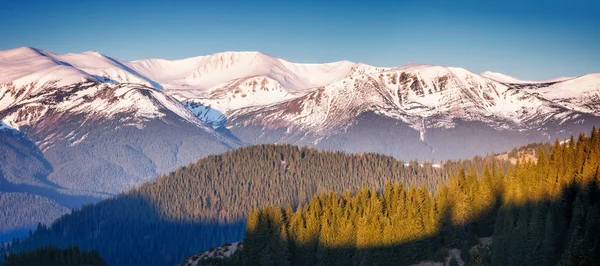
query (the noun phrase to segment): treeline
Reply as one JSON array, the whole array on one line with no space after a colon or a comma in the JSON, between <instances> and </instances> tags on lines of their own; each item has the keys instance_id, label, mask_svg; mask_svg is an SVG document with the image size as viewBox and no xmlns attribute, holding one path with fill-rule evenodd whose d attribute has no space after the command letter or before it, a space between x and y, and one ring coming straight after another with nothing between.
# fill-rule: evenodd
<instances>
[{"instance_id":1,"label":"treeline","mask_svg":"<svg viewBox=\"0 0 600 266\"><path fill-rule=\"evenodd\" d=\"M3 261L0 261L0 266L38 266L42 265L47 266L102 266L106 265L97 252L81 250L77 247L68 248L63 250L55 247L42 247L34 250L15 254L16 253L8 253L4 254Z\"/></svg>"},{"instance_id":2,"label":"treeline","mask_svg":"<svg viewBox=\"0 0 600 266\"><path fill-rule=\"evenodd\" d=\"M486 164L496 164L498 169L508 169L509 162L494 161L493 157L477 157L471 160L442 162L440 167L428 163L402 162L391 157L372 153L354 154L318 150L287 145L260 145L241 148L218 155L212 155L141 186L127 193L84 207L60 218L48 227L42 226L29 236L15 240L0 250L25 251L48 245L63 247L77 245L82 248L97 250L109 265L171 265L181 262L187 256L226 242L238 241L244 237L246 215L253 209L267 205L294 206L307 202L316 194L328 191L356 191L365 186L379 190L387 183L411 184L433 190L462 168L481 173Z\"/></svg>"},{"instance_id":3,"label":"treeline","mask_svg":"<svg viewBox=\"0 0 600 266\"><path fill-rule=\"evenodd\" d=\"M600 265L600 134L594 129L589 137L582 134L577 139L561 144L557 140L548 156L541 151L536 162L522 161L503 172L494 164L486 164L481 174L472 168L466 172L463 168L452 176L447 184L441 185L433 192L422 185L387 184L382 192L365 187L356 193L323 193L296 208L265 207L252 211L248 217L244 248L232 258L219 263L225 265L408 265L428 260L445 261L450 248L461 249L461 259L470 265ZM492 246L483 248L472 248L483 238L492 236Z\"/></svg>"}]
</instances>

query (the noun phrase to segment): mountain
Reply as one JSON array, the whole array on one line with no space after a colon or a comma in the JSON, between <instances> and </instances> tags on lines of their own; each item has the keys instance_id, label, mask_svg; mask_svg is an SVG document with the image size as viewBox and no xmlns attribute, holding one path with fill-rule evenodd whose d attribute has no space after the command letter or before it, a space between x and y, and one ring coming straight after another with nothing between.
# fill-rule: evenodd
<instances>
[{"instance_id":1,"label":"mountain","mask_svg":"<svg viewBox=\"0 0 600 266\"><path fill-rule=\"evenodd\" d=\"M2 201L2 210L18 211L11 206L12 198L26 197L31 199L21 201L21 211L39 209L41 203L52 206L45 216L38 213L35 218L3 212L11 221L1 232L30 228L40 221L47 223L70 209L126 190L211 153L221 152L240 145L235 141L214 130L211 126L200 120L179 101L157 89L154 82L114 59L95 53L58 55L31 48L21 48L0 52L0 82L0 116L2 123L0 149L5 151L0 169Z\"/></svg>"},{"instance_id":2,"label":"mountain","mask_svg":"<svg viewBox=\"0 0 600 266\"><path fill-rule=\"evenodd\" d=\"M416 159L428 161L471 157L477 154L500 152L528 143L567 138L600 123L600 74L543 81L523 81L498 73L487 72L479 75L461 68L413 63L398 67L387 68L346 61L318 64L294 63L258 52L227 52L178 60L155 59L124 61L95 52L76 54L57 54L29 47L0 51L0 117L2 134L4 148L16 155L0 162L3 178L8 185L1 187L2 193L23 193L56 203L58 211L119 193L207 155L250 144L284 143L351 152L378 152L405 160ZM15 228L26 228L41 220L36 218ZM14 184L27 184L18 189Z\"/></svg>"},{"instance_id":3,"label":"mountain","mask_svg":"<svg viewBox=\"0 0 600 266\"><path fill-rule=\"evenodd\" d=\"M589 75L559 82L512 84L499 82L459 68L412 64L407 66L348 77L316 89L296 98L265 106L242 108L227 113L229 130L244 142L255 143L283 142L356 152L369 151L393 155L399 158L437 159L464 158L480 153L501 151L513 146L533 142L565 138L598 123L600 83L596 75Z\"/></svg>"},{"instance_id":4,"label":"mountain","mask_svg":"<svg viewBox=\"0 0 600 266\"><path fill-rule=\"evenodd\" d=\"M356 64L346 61L324 64L296 64L258 52L224 52L211 55L172 61L159 59L141 60L126 63L133 69L150 77L161 83L164 88L178 90L207 90L226 82L245 77L262 76L275 80L288 90L299 91L308 89L327 84L345 76Z\"/></svg>"}]
</instances>

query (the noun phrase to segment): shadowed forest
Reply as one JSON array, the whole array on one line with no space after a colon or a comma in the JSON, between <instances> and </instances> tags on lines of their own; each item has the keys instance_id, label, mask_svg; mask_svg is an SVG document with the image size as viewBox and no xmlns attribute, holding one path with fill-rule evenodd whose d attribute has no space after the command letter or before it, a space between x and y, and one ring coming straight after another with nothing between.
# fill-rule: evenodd
<instances>
[{"instance_id":1,"label":"shadowed forest","mask_svg":"<svg viewBox=\"0 0 600 266\"><path fill-rule=\"evenodd\" d=\"M4 259L0 264L2 266L37 266L41 265L48 266L102 266L106 265L100 256L94 251L82 251L75 247L68 248L63 250L53 247L42 247L44 248L39 248L32 251L23 252L16 254L10 253L4 254Z\"/></svg>"}]
</instances>

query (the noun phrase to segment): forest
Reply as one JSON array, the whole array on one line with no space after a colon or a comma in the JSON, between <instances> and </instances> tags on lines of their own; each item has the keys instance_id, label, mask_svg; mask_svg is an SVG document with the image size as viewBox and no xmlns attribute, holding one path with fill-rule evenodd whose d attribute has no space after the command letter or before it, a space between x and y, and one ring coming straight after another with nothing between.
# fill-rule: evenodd
<instances>
[{"instance_id":1,"label":"forest","mask_svg":"<svg viewBox=\"0 0 600 266\"><path fill-rule=\"evenodd\" d=\"M476 157L471 160L440 162L436 164L398 161L392 157L372 153L348 154L341 152L324 151L287 145L258 145L241 148L221 154L209 156L123 194L82 208L60 218L50 225L41 225L28 236L13 240L7 245L0 247L0 252L12 251L17 252L30 250L49 245L65 248L76 245L83 249L96 250L108 265L172 265L182 262L186 256L229 242L238 241L244 238L247 214L253 209L270 205L295 207L310 200L314 195L330 191L339 193L354 191L367 187L381 191L387 182L422 187L432 190L448 181L452 174L462 169L479 173L483 171L484 165L495 165L498 172L508 170L510 162L495 160L493 156Z\"/></svg>"},{"instance_id":2,"label":"forest","mask_svg":"<svg viewBox=\"0 0 600 266\"><path fill-rule=\"evenodd\" d=\"M330 192L317 194L308 203L293 207L268 206L252 210L248 217L244 248L229 259L209 263L223 265L408 265L426 261L447 262L451 265L458 265L458 259L469 265L600 265L600 133L594 128L589 137L583 134L562 144L556 141L548 154L541 151L536 162L522 160L504 170L492 162L486 162L481 173L474 168L461 169L450 177L448 182L440 185L433 191L422 185L407 185L400 183L388 183L381 192L366 186L356 192ZM453 250L460 250L460 258L447 256Z\"/></svg>"},{"instance_id":3,"label":"forest","mask_svg":"<svg viewBox=\"0 0 600 266\"><path fill-rule=\"evenodd\" d=\"M48 266L105 266L106 264L98 254L94 251L89 251L81 250L77 247L71 247L63 250L55 247L50 246L48 247L42 247L31 251L21 252L17 254L13 253L5 253L4 256L3 261L0 262L0 266L39 266L41 265Z\"/></svg>"}]
</instances>

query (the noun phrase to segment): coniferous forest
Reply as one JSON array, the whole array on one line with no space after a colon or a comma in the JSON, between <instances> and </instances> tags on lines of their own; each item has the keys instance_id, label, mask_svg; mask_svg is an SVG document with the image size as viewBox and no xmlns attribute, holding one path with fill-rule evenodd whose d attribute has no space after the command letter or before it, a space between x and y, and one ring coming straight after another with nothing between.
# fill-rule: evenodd
<instances>
[{"instance_id":1,"label":"coniferous forest","mask_svg":"<svg viewBox=\"0 0 600 266\"><path fill-rule=\"evenodd\" d=\"M589 137L583 135L562 144L557 141L549 154L540 153L536 162L520 161L505 172L492 164L486 164L482 172L460 170L445 184L441 185L434 191L417 185L389 184L381 191L365 187L355 193L322 193L296 208L271 206L253 210L248 217L244 248L232 258L220 263L239 265L408 265L424 261L446 261L449 249L460 249L460 258L467 265L600 265L600 134L594 129ZM482 246L481 242L492 242Z\"/></svg>"},{"instance_id":2,"label":"coniferous forest","mask_svg":"<svg viewBox=\"0 0 600 266\"><path fill-rule=\"evenodd\" d=\"M4 260L0 262L0 266L38 266L42 265L47 266L102 266L106 265L100 256L94 251L82 251L75 247L68 248L63 250L51 246L49 247L43 247L30 251L18 253L19 254L8 253L4 255Z\"/></svg>"},{"instance_id":3,"label":"coniferous forest","mask_svg":"<svg viewBox=\"0 0 600 266\"><path fill-rule=\"evenodd\" d=\"M22 251L49 245L60 247L78 246L84 249L95 249L109 265L171 265L179 263L187 256L228 242L241 240L244 236L246 215L253 209L267 205L294 206L307 202L316 194L329 191L341 192L355 191L365 186L381 190L388 183L414 184L432 189L447 181L450 176L462 168L482 171L484 164L494 162L493 157L477 157L471 160L443 162L441 167L429 163L401 162L392 157L372 153L354 154L318 150L287 145L259 145L241 148L218 155L209 156L121 195L84 207L60 218L49 226L40 225L31 235L11 242L4 250ZM496 162L498 169L508 169L509 162Z\"/></svg>"},{"instance_id":4,"label":"coniferous forest","mask_svg":"<svg viewBox=\"0 0 600 266\"><path fill-rule=\"evenodd\" d=\"M444 261L453 250L460 250L460 259L469 265L594 265L600 263L600 211L599 198L600 134L594 129L589 136L583 134L562 144L557 141L551 149L540 149L536 161L522 160L513 165L506 161L496 160L494 156L476 157L470 160L443 162L439 165L413 162L404 163L391 157L375 154L349 154L323 151L286 145L263 145L247 147L208 157L119 196L74 211L48 226L41 225L27 237L16 239L1 249L18 252L48 245L63 247L77 245L84 249L95 249L108 265L172 265L182 262L186 256L231 241L236 241L245 237L243 249L231 258L217 263L228 265L408 265L422 261Z\"/></svg>"}]
</instances>

